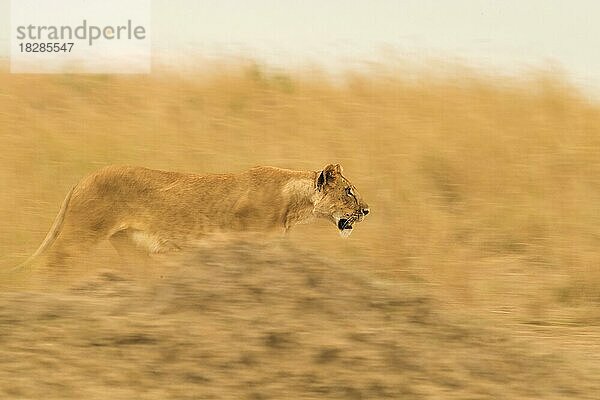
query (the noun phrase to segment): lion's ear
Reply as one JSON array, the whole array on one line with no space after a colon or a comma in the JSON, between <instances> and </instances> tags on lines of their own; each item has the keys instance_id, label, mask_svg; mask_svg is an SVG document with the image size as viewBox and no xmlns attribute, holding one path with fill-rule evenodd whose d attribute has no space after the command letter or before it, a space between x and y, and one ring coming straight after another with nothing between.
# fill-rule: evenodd
<instances>
[{"instance_id":1,"label":"lion's ear","mask_svg":"<svg viewBox=\"0 0 600 400\"><path fill-rule=\"evenodd\" d=\"M318 191L322 190L326 182L326 180L324 171L320 171L318 174L316 183L316 187Z\"/></svg>"},{"instance_id":2,"label":"lion's ear","mask_svg":"<svg viewBox=\"0 0 600 400\"><path fill-rule=\"evenodd\" d=\"M318 190L320 190L326 185L334 181L337 176L341 174L342 168L339 164L329 164L320 172L317 178L317 183L316 185Z\"/></svg>"}]
</instances>

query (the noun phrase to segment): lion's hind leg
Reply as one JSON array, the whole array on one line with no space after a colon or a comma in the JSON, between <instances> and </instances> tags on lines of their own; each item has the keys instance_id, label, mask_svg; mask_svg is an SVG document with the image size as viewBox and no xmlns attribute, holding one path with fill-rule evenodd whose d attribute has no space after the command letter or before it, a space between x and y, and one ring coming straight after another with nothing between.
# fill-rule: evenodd
<instances>
[{"instance_id":1,"label":"lion's hind leg","mask_svg":"<svg viewBox=\"0 0 600 400\"><path fill-rule=\"evenodd\" d=\"M139 235L141 231L129 229L125 229L112 234L108 239L122 260L128 264L136 262L149 260L149 256L151 249L146 246L137 239L136 235Z\"/></svg>"},{"instance_id":2,"label":"lion's hind leg","mask_svg":"<svg viewBox=\"0 0 600 400\"><path fill-rule=\"evenodd\" d=\"M95 232L89 230L73 229L67 226L60 234L52 246L48 251L45 264L35 269L36 279L40 279L40 282L51 282L55 283L60 282L64 283L71 282L71 278L77 278L83 276L97 264L97 258L92 256L94 247L104 238Z\"/></svg>"},{"instance_id":3,"label":"lion's hind leg","mask_svg":"<svg viewBox=\"0 0 600 400\"><path fill-rule=\"evenodd\" d=\"M143 230L129 228L117 232L109 237L109 241L120 256L123 272L127 271L135 277L140 277L140 273L144 279L162 276L164 273L164 265L159 258L154 258L151 255L169 252L180 249L170 241Z\"/></svg>"}]
</instances>

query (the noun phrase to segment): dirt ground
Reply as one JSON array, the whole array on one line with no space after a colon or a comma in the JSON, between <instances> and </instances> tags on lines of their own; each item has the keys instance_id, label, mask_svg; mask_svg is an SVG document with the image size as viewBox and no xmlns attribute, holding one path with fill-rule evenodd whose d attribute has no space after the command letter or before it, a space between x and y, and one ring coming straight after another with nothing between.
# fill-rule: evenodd
<instances>
[{"instance_id":1,"label":"dirt ground","mask_svg":"<svg viewBox=\"0 0 600 400\"><path fill-rule=\"evenodd\" d=\"M443 304L417 283L387 281L369 274L366 267L339 263L286 240L262 245L245 241L215 244L168 260L161 260L151 268L103 268L86 272L65 282L63 270L48 274L45 284L0 293L0 398L21 399L471 399L596 399L600 390L600 381L593 371L563 356L559 346L546 346L539 338L513 335L514 329L495 327L489 321L457 312L447 313Z\"/></svg>"}]
</instances>

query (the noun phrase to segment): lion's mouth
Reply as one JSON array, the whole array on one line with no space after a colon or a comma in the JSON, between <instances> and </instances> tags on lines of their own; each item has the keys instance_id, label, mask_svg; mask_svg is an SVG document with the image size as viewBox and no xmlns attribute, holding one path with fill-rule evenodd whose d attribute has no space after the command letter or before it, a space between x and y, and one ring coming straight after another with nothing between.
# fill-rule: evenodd
<instances>
[{"instance_id":1,"label":"lion's mouth","mask_svg":"<svg viewBox=\"0 0 600 400\"><path fill-rule=\"evenodd\" d=\"M353 229L352 224L350 219L341 218L338 222L338 229L341 231L347 229Z\"/></svg>"},{"instance_id":2,"label":"lion's mouth","mask_svg":"<svg viewBox=\"0 0 600 400\"><path fill-rule=\"evenodd\" d=\"M340 218L338 221L337 226L342 237L348 237L352 232L353 226L351 225L355 222L356 218Z\"/></svg>"}]
</instances>

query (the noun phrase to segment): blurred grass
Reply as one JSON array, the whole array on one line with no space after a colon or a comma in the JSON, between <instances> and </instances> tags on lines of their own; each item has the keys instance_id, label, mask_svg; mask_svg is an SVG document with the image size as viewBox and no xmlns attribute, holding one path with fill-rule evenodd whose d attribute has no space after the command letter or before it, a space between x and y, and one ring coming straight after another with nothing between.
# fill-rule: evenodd
<instances>
[{"instance_id":1,"label":"blurred grass","mask_svg":"<svg viewBox=\"0 0 600 400\"><path fill-rule=\"evenodd\" d=\"M339 162L374 211L346 242L339 239L334 228L324 223L299 227L291 236L343 261L367 260L376 273L407 279L423 280L442 287L461 302L493 302L496 295L524 300L533 289L546 300L568 306L600 301L600 114L600 105L586 98L560 76L542 72L516 77L496 76L460 67L419 72L394 65L377 65L332 76L316 69L280 72L251 62L199 66L195 71L159 71L147 76L91 75L10 75L4 67L0 75L0 211L0 252L4 264L15 264L33 251L44 237L68 188L86 174L106 164L133 164L156 168L204 173L242 170L259 164L315 170L330 162ZM600 313L591 318L600 322Z\"/></svg>"}]
</instances>

